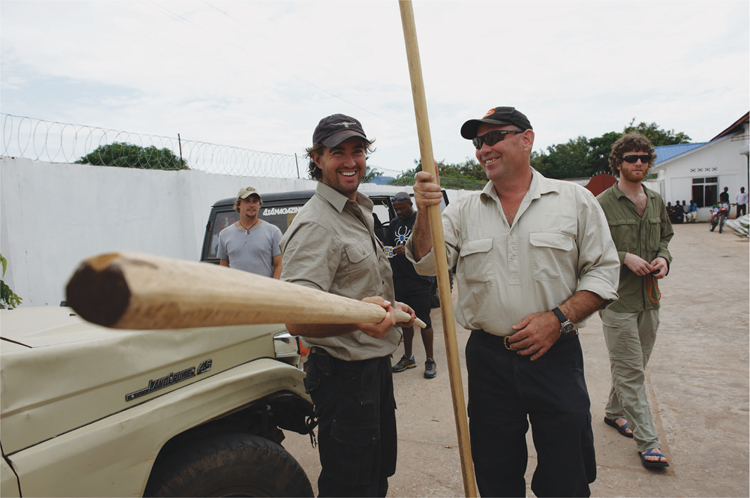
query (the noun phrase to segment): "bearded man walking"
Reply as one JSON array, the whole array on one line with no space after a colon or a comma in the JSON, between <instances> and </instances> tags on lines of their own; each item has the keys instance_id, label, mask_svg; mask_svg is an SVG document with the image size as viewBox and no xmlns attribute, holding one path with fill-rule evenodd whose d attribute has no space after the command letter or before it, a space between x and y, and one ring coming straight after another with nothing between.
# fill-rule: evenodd
<instances>
[{"instance_id":1,"label":"bearded man walking","mask_svg":"<svg viewBox=\"0 0 750 498\"><path fill-rule=\"evenodd\" d=\"M645 384L645 369L653 349L659 322L659 295L657 282L668 274L672 260L668 245L674 234L664 202L660 195L642 184L656 156L650 140L641 133L629 133L614 143L609 159L611 170L619 181L597 197L607 219L621 264L618 292L619 300L600 312L605 339L609 352L612 377L612 384L604 421L625 437L634 438L643 466L649 469L669 467L668 461L660 451L661 445L648 402Z\"/></svg>"}]
</instances>

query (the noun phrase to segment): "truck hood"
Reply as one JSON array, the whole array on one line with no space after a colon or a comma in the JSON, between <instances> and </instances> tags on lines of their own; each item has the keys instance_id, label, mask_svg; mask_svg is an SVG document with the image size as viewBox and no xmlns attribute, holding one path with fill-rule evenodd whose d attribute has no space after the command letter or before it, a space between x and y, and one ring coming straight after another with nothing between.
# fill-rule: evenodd
<instances>
[{"instance_id":1,"label":"truck hood","mask_svg":"<svg viewBox=\"0 0 750 498\"><path fill-rule=\"evenodd\" d=\"M286 330L282 324L150 331L138 331L107 329L82 320L68 307L39 307L0 311L0 438L5 453L9 454L149 400L252 360L263 357L274 358L273 334Z\"/></svg>"},{"instance_id":2,"label":"truck hood","mask_svg":"<svg viewBox=\"0 0 750 498\"><path fill-rule=\"evenodd\" d=\"M92 324L81 319L69 308L63 307L39 307L37 308L23 308L0 312L0 337L3 341L2 346L5 352L6 342L10 342L29 348L51 346L74 342L105 338L111 333L108 329Z\"/></svg>"}]
</instances>

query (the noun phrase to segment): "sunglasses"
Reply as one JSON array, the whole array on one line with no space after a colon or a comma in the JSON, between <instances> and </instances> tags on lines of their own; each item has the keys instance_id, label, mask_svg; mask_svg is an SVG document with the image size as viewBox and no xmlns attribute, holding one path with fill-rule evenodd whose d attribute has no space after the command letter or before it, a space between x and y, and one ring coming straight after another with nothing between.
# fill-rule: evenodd
<instances>
[{"instance_id":1,"label":"sunglasses","mask_svg":"<svg viewBox=\"0 0 750 498\"><path fill-rule=\"evenodd\" d=\"M643 164L648 164L651 160L651 154L646 154L640 155L634 154L632 155L622 156L622 160L629 163L636 163L639 158Z\"/></svg>"},{"instance_id":2,"label":"sunglasses","mask_svg":"<svg viewBox=\"0 0 750 498\"><path fill-rule=\"evenodd\" d=\"M409 197L397 196L399 197L392 197L391 199L393 202L398 201L407 201L412 199Z\"/></svg>"},{"instance_id":3,"label":"sunglasses","mask_svg":"<svg viewBox=\"0 0 750 498\"><path fill-rule=\"evenodd\" d=\"M492 131L480 136L475 137L472 141L477 150L481 149L484 143L491 146L505 139L507 135L514 134L523 133L524 130L495 130L497 131Z\"/></svg>"}]
</instances>

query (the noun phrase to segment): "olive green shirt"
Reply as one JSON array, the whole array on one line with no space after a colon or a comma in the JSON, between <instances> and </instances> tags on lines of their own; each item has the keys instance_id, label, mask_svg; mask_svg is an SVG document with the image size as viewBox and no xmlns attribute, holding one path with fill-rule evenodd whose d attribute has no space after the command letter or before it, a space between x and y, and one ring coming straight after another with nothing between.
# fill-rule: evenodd
<instances>
[{"instance_id":1,"label":"olive green shirt","mask_svg":"<svg viewBox=\"0 0 750 498\"><path fill-rule=\"evenodd\" d=\"M334 189L320 182L315 194L299 211L280 243L282 254L282 280L357 300L372 296L380 296L395 304L391 267L382 245L374 233L373 203L367 196L357 192L356 201L352 201ZM335 357L346 361L361 360L391 355L401 341L402 333L400 327L393 327L383 339L376 339L359 330L342 335L324 338L301 337L306 347L318 346L323 348Z\"/></svg>"},{"instance_id":2,"label":"olive green shirt","mask_svg":"<svg viewBox=\"0 0 750 498\"><path fill-rule=\"evenodd\" d=\"M619 300L607 308L615 312L637 312L660 308L659 302L654 303L649 297L648 291L650 278L646 276L642 277L635 274L624 264L625 254L630 253L640 257L649 263L658 257L664 257L670 266L673 259L668 249L668 245L674 234L662 197L652 190L643 187L647 197L647 203L643 215L639 215L635 204L615 184L597 197L607 219L612 237L616 246L621 265L618 291ZM657 298L656 289L652 287L652 297Z\"/></svg>"},{"instance_id":3,"label":"olive green shirt","mask_svg":"<svg viewBox=\"0 0 750 498\"><path fill-rule=\"evenodd\" d=\"M511 327L530 314L549 311L565 302L578 291L589 291L610 302L617 298L619 263L604 215L594 196L586 189L574 183L549 179L532 169L533 175L529 189L521 203L512 225L508 223L500 201L490 181L481 192L472 192L450 203L442 215L443 227L449 268L455 265L458 296L456 318L462 327L473 330L480 329L495 335L506 336L516 332ZM414 260L412 237L406 244L406 256L413 262L418 274L435 275L434 254L432 250L418 262ZM583 327L586 321L581 321L576 326Z\"/></svg>"}]
</instances>

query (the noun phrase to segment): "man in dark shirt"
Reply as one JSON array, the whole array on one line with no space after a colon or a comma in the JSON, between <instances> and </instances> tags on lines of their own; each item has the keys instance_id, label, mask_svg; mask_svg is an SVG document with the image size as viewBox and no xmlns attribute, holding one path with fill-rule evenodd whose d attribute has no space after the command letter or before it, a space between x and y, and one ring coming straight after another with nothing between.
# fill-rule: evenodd
<instances>
[{"instance_id":1,"label":"man in dark shirt","mask_svg":"<svg viewBox=\"0 0 750 498\"><path fill-rule=\"evenodd\" d=\"M416 217L412 202L407 192L399 192L392 200L397 216L390 222L386 239L386 244L393 247L393 256L390 261L392 267L396 301L406 303L414 310L417 317L424 321L427 325L421 332L426 354L424 377L430 379L436 377L436 365L433 354L433 330L431 326L430 313L431 308L430 303L434 277L421 276L415 271L412 263L405 258L405 244L411 234ZM416 367L416 361L412 353L414 328L404 328L404 354L400 361L392 367L393 373L402 372L408 369Z\"/></svg>"},{"instance_id":2,"label":"man in dark shirt","mask_svg":"<svg viewBox=\"0 0 750 498\"><path fill-rule=\"evenodd\" d=\"M673 222L679 224L683 223L684 215L685 211L684 210L683 205L680 204L677 200L674 209L674 218Z\"/></svg>"},{"instance_id":3,"label":"man in dark shirt","mask_svg":"<svg viewBox=\"0 0 750 498\"><path fill-rule=\"evenodd\" d=\"M724 191L720 193L720 203L723 204L725 203L729 205L730 201L728 191L728 187L724 187Z\"/></svg>"}]
</instances>

